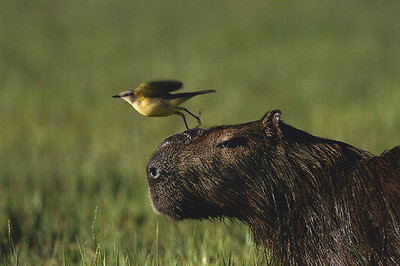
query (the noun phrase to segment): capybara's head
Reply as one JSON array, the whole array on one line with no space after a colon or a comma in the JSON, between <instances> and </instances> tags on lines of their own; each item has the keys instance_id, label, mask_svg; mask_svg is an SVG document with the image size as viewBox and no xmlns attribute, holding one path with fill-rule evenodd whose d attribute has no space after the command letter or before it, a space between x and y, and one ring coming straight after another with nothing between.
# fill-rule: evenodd
<instances>
[{"instance_id":1,"label":"capybara's head","mask_svg":"<svg viewBox=\"0 0 400 266\"><path fill-rule=\"evenodd\" d=\"M150 196L153 207L156 212L167 215L175 220L190 218L198 219L220 217L236 217L244 221L254 214L254 208L262 208L261 212L271 211L268 215L271 219L276 218L275 208L286 199L275 198L280 193L267 193L267 189L274 190L276 181L265 177L277 175L278 161L281 136L279 127L281 115L280 110L274 110L267 113L261 120L244 124L227 126L217 126L207 130L199 128L189 130L169 137L164 140L150 159L147 166L147 172Z\"/></svg>"},{"instance_id":2,"label":"capybara's head","mask_svg":"<svg viewBox=\"0 0 400 266\"><path fill-rule=\"evenodd\" d=\"M188 219L206 219L224 217L234 217L250 226L257 243L264 243L285 264L330 264L335 265L360 263L359 257L370 265L400 262L398 225L399 201L399 175L400 147L396 148L379 156L374 156L367 152L342 142L316 137L282 122L280 110L271 110L260 120L238 125L218 126L207 129L197 128L166 138L151 157L146 167L151 201L155 211L168 216L175 220Z\"/></svg>"}]
</instances>

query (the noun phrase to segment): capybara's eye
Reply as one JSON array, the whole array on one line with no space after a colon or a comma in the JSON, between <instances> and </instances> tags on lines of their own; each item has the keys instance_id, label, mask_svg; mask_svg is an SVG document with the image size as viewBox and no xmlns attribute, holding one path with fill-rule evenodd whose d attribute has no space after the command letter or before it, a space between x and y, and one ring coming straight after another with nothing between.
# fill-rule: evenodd
<instances>
[{"instance_id":1,"label":"capybara's eye","mask_svg":"<svg viewBox=\"0 0 400 266\"><path fill-rule=\"evenodd\" d=\"M247 142L245 137L236 137L229 139L230 140L223 141L217 144L217 147L222 148L235 148L239 146L246 146Z\"/></svg>"}]
</instances>

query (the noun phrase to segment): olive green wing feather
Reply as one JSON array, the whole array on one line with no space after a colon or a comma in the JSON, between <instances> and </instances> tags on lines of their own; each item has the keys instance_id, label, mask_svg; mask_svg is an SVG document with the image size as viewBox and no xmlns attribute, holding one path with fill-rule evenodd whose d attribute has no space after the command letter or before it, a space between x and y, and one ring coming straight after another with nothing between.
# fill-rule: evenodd
<instances>
[{"instance_id":1,"label":"olive green wing feather","mask_svg":"<svg viewBox=\"0 0 400 266\"><path fill-rule=\"evenodd\" d=\"M142 83L139 87L135 89L135 95L140 98L147 97L154 97L161 93L162 94L171 92L179 89L183 87L183 82L179 81L171 80L154 80L156 81L151 81L146 83Z\"/></svg>"},{"instance_id":2,"label":"olive green wing feather","mask_svg":"<svg viewBox=\"0 0 400 266\"><path fill-rule=\"evenodd\" d=\"M174 80L156 80L154 81L148 82L147 84L151 90L153 90L161 92L170 92L175 91L183 87L183 82Z\"/></svg>"}]
</instances>

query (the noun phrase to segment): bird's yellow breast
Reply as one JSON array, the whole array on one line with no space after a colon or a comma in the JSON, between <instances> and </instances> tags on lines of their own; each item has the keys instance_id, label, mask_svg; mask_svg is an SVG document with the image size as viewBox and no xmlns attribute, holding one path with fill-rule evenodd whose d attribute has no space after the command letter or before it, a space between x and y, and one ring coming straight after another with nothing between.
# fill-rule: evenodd
<instances>
[{"instance_id":1,"label":"bird's yellow breast","mask_svg":"<svg viewBox=\"0 0 400 266\"><path fill-rule=\"evenodd\" d=\"M151 117L154 116L158 117L171 115L177 111L176 106L169 101L163 99L157 98L144 98L143 100L139 100L135 101L132 105L137 111L143 115Z\"/></svg>"}]
</instances>

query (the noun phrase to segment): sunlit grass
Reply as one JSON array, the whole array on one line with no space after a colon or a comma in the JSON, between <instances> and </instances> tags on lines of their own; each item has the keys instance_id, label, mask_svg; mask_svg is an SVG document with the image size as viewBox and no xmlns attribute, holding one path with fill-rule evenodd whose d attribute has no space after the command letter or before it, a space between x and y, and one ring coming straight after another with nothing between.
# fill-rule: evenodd
<instances>
[{"instance_id":1,"label":"sunlit grass","mask_svg":"<svg viewBox=\"0 0 400 266\"><path fill-rule=\"evenodd\" d=\"M400 19L400 3L396 1L375 2L289 1L248 1L244 2L222 1L83 1L62 2L17 0L0 2L0 252L2 262L13 264L105 264L140 265L262 264L268 259L253 246L248 228L228 221L204 222L187 221L176 223L153 213L148 200L145 166L150 155L165 137L182 131L184 127L180 117L146 118L139 115L125 103L110 98L116 93L155 78L175 78L185 81L185 90L216 89L217 93L196 98L184 105L194 113L202 112L202 120L206 127L219 124L238 123L259 119L268 109L281 108L285 122L318 135L338 139L377 153L399 144L400 120ZM192 127L196 121L189 120Z\"/></svg>"}]
</instances>

